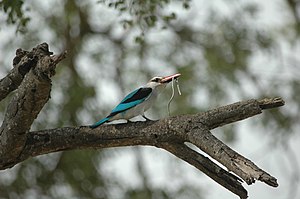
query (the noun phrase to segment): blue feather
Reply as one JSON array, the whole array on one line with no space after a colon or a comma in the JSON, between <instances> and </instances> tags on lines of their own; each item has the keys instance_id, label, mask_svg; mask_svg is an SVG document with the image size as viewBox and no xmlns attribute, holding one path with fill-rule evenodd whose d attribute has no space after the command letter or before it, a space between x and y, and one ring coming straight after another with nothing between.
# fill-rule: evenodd
<instances>
[{"instance_id":1,"label":"blue feather","mask_svg":"<svg viewBox=\"0 0 300 199\"><path fill-rule=\"evenodd\" d=\"M95 128L99 126L109 120L110 118L107 117L99 121L92 125L90 125L90 128Z\"/></svg>"},{"instance_id":2,"label":"blue feather","mask_svg":"<svg viewBox=\"0 0 300 199\"><path fill-rule=\"evenodd\" d=\"M132 108L141 103L145 101L150 94L151 94L152 90L151 88L140 88L135 90L130 93L113 109L111 113L108 117L112 116L112 117L117 114L125 111Z\"/></svg>"},{"instance_id":3,"label":"blue feather","mask_svg":"<svg viewBox=\"0 0 300 199\"><path fill-rule=\"evenodd\" d=\"M141 103L145 100L145 98L143 99L137 100L132 102L126 103L121 103L115 107L112 111L112 113L117 112L122 112L131 108L132 108L137 105Z\"/></svg>"},{"instance_id":4,"label":"blue feather","mask_svg":"<svg viewBox=\"0 0 300 199\"><path fill-rule=\"evenodd\" d=\"M95 128L101 125L106 122L110 119L112 118L116 115L120 113L124 113L126 110L130 109L143 102L148 98L152 91L152 89L150 88L140 88L138 89L137 89L128 94L112 111L107 117L101 120L90 126L91 128Z\"/></svg>"}]
</instances>

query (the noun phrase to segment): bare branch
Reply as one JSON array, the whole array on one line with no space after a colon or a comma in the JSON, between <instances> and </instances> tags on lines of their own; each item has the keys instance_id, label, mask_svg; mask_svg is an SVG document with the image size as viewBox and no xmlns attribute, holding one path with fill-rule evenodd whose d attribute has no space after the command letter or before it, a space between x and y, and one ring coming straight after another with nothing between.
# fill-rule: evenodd
<instances>
[{"instance_id":1,"label":"bare branch","mask_svg":"<svg viewBox=\"0 0 300 199\"><path fill-rule=\"evenodd\" d=\"M148 145L163 148L197 168L217 182L241 198L247 198L247 191L241 186L241 179L250 184L258 180L274 187L278 186L276 178L261 169L251 161L236 152L212 135L210 130L218 127L245 119L261 113L265 109L274 108L285 105L281 98L242 101L205 112L192 115L184 115L167 118L154 122L150 121L113 125L104 125L94 129L87 127L69 127L29 132L34 120L50 97L51 85L51 78L55 73L56 64L66 57L66 52L59 55L49 56L53 54L48 50L48 45L44 43L39 45L30 52L18 50L14 63L15 67L10 74L0 81L0 99L4 98L7 94L17 88L16 92L7 108L4 120L0 130L0 169L9 168L31 157L58 151L89 148L96 149L125 146ZM209 159L186 146L184 142L190 142L223 165L237 176L230 173L214 163Z\"/></svg>"},{"instance_id":2,"label":"bare branch","mask_svg":"<svg viewBox=\"0 0 300 199\"><path fill-rule=\"evenodd\" d=\"M260 100L259 101L259 105L261 109L269 109L279 107L284 105L285 103L282 98L278 97L276 98L267 98Z\"/></svg>"},{"instance_id":3,"label":"bare branch","mask_svg":"<svg viewBox=\"0 0 300 199\"><path fill-rule=\"evenodd\" d=\"M236 174L244 180L249 185L255 182L255 180L259 180L271 186L277 187L278 185L276 179L261 169L252 162L246 158L236 152L212 135L210 131L207 130L203 127L195 128L188 132L188 140L197 146L202 150L222 164L228 169Z\"/></svg>"},{"instance_id":4,"label":"bare branch","mask_svg":"<svg viewBox=\"0 0 300 199\"><path fill-rule=\"evenodd\" d=\"M260 104L257 100L249 100L232 104L199 114L178 116L164 119L156 122L141 122L125 124L111 125L104 125L93 130L88 127L69 127L39 131L31 132L27 133L26 144L22 145L23 149L21 154L15 160L5 164L0 164L0 168L4 169L12 166L30 157L53 152L66 150L91 148L96 149L112 147L143 145L149 145L163 148L191 164L205 173L217 182L242 198L246 198L247 194L241 187L238 178L215 165L209 160L182 144L188 142L192 143L208 154L244 180L247 184L251 184L257 180L262 181L272 186L278 186L276 179L258 167L253 163L227 146L211 134L204 122L214 119L223 125L235 121L241 120L254 115L261 113ZM208 128L221 125L216 122ZM268 100L270 102L279 103L275 100ZM219 119L222 114L223 120Z\"/></svg>"},{"instance_id":5,"label":"bare branch","mask_svg":"<svg viewBox=\"0 0 300 199\"><path fill-rule=\"evenodd\" d=\"M28 52L21 49L17 49L16 53L16 57L14 58L13 65L14 65L13 69L9 72L7 76L0 80L0 101L4 99L8 94L18 88L18 87L21 83L25 75L30 69L32 66L36 64L36 61L33 55Z\"/></svg>"},{"instance_id":6,"label":"bare branch","mask_svg":"<svg viewBox=\"0 0 300 199\"><path fill-rule=\"evenodd\" d=\"M30 71L30 69L36 66L37 62L41 55L52 55L53 53L48 51L48 45L45 43L39 45L31 51L29 52L21 49L17 49L16 52L16 56L13 61L13 69L9 72L7 76L0 80L0 101L5 98L8 94L18 88L26 74Z\"/></svg>"},{"instance_id":7,"label":"bare branch","mask_svg":"<svg viewBox=\"0 0 300 199\"><path fill-rule=\"evenodd\" d=\"M164 143L160 146L165 149L179 158L185 161L194 166L210 177L221 185L237 195L242 199L247 198L247 192L241 184L241 179L230 173L226 171L222 168L213 162L208 158L200 154L183 144L175 143L170 144L168 143Z\"/></svg>"},{"instance_id":8,"label":"bare branch","mask_svg":"<svg viewBox=\"0 0 300 199\"><path fill-rule=\"evenodd\" d=\"M13 82L11 88L6 90L7 91L4 95L9 91L13 91L17 86L19 88L11 100L7 108L4 120L0 129L0 164L4 165L14 161L22 151L26 141L26 134L29 130L34 120L42 108L50 97L51 85L51 81L50 77L54 74L56 63L54 63L49 55L52 54L48 49L48 45L45 43L39 45L30 52L27 52L20 50L16 52L22 52L26 56L21 58L20 63L22 64L14 68L12 74L16 74L15 79L18 83ZM4 85L7 81L6 78L10 79L10 77L6 77L2 82ZM19 81L21 81L20 85L18 86ZM20 73L23 69L24 71Z\"/></svg>"},{"instance_id":9,"label":"bare branch","mask_svg":"<svg viewBox=\"0 0 300 199\"><path fill-rule=\"evenodd\" d=\"M271 98L269 99L265 99L257 101L258 100L253 99L245 101L241 101L236 103L225 106L210 110L200 114L201 117L198 118L197 122L201 123L206 126L209 130L211 130L218 127L248 118L261 113L263 109L266 109L279 107L284 105L284 101L280 98Z\"/></svg>"}]
</instances>

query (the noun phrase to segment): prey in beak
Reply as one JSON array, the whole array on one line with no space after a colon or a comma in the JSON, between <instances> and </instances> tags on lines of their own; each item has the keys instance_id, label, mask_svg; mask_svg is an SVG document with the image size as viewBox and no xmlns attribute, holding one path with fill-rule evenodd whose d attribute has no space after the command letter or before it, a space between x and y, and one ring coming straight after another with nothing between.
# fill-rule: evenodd
<instances>
[{"instance_id":1,"label":"prey in beak","mask_svg":"<svg viewBox=\"0 0 300 199\"><path fill-rule=\"evenodd\" d=\"M103 124L114 120L123 119L128 120L139 115L143 116L146 120L150 120L145 116L145 111L149 109L152 105L157 97L166 86L170 82L172 81L172 90L173 92L168 104L168 112L170 104L174 96L174 83L176 81L179 95L181 94L179 88L178 82L178 78L181 74L178 73L173 75L162 77L154 77L145 85L141 87L134 90L126 96L124 98L111 112L108 116L89 126L92 128L95 128Z\"/></svg>"},{"instance_id":2,"label":"prey in beak","mask_svg":"<svg viewBox=\"0 0 300 199\"><path fill-rule=\"evenodd\" d=\"M179 73L173 75L162 77L162 80L161 78L160 83L168 83L172 81L174 79L176 79L180 76L182 75Z\"/></svg>"}]
</instances>

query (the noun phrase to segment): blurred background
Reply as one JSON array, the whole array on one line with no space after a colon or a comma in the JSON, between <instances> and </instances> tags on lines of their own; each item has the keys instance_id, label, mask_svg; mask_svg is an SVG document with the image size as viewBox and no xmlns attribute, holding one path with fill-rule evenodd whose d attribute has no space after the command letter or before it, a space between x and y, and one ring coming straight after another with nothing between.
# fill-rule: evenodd
<instances>
[{"instance_id":1,"label":"blurred background","mask_svg":"<svg viewBox=\"0 0 300 199\"><path fill-rule=\"evenodd\" d=\"M259 116L214 130L215 135L238 152L249 158L259 166L278 179L279 187L273 188L259 182L250 186L244 185L252 198L293 199L300 198L300 171L299 160L300 138L299 134L300 82L300 2L296 0L243 0L216 0L212 1L198 0L117 0L113 1L99 0L81 1L62 0L42 1L34 0L22 1L1 0L0 5L0 77L4 77L11 68L16 48L21 48L29 50L43 42L47 42L55 54L68 50L68 57L57 66L57 73L53 78L53 86L50 100L43 109L34 123L32 130L91 124L107 115L114 106L130 91L144 84L153 76L181 73L180 83L182 96L175 95L171 108L172 115L197 113L219 106L253 98L257 99L280 96L286 101L286 105L280 108L266 111ZM91 198L130 199L143 198L147 199L192 198L212 199L236 197L196 169L165 151L152 147L143 146L97 150L83 150L54 153L33 158L4 171L0 171L0 199L10 199ZM167 103L171 95L170 85L159 98L159 102L145 114L152 119L168 117ZM12 94L0 104L0 118L3 119L6 107Z\"/></svg>"}]
</instances>

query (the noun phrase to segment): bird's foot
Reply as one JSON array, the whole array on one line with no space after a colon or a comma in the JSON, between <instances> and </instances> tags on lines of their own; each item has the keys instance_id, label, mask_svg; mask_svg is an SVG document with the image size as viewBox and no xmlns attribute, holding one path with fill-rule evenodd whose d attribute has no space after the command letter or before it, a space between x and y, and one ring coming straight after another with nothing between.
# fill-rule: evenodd
<instances>
[{"instance_id":1,"label":"bird's foot","mask_svg":"<svg viewBox=\"0 0 300 199\"><path fill-rule=\"evenodd\" d=\"M147 120L145 121L154 121L156 120L152 120L148 118L144 115L141 116L145 119Z\"/></svg>"}]
</instances>

